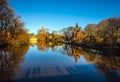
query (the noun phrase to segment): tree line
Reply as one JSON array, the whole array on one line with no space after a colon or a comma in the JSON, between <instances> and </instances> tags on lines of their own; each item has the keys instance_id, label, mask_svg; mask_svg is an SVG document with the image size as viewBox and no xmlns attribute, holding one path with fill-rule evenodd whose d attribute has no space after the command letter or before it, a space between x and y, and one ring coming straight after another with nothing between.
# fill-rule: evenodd
<instances>
[{"instance_id":1,"label":"tree line","mask_svg":"<svg viewBox=\"0 0 120 82\"><path fill-rule=\"evenodd\" d=\"M21 20L21 18L18 14L17 16L13 9L9 7L9 5L8 0L0 0L0 45L4 46L9 44L14 45L20 45L25 44L29 41L28 32L27 34L27 29L24 28L24 24Z\"/></svg>"},{"instance_id":2,"label":"tree line","mask_svg":"<svg viewBox=\"0 0 120 82\"><path fill-rule=\"evenodd\" d=\"M111 46L115 46L114 47L118 45L120 46L120 17L113 17L103 20L97 24L91 24L87 25L84 32L85 32L87 36L83 39L83 42L88 43L94 43L103 44Z\"/></svg>"},{"instance_id":3,"label":"tree line","mask_svg":"<svg viewBox=\"0 0 120 82\"><path fill-rule=\"evenodd\" d=\"M120 17L112 17L101 21L97 24L88 24L82 31L81 27L78 26L78 24L77 22L75 27L70 27L64 28L61 30L61 34L63 37L65 41L65 42L69 43L69 40L71 44L75 43L80 44L84 44L89 46L91 45L100 46L98 47L102 46L115 47L120 47Z\"/></svg>"},{"instance_id":4,"label":"tree line","mask_svg":"<svg viewBox=\"0 0 120 82\"><path fill-rule=\"evenodd\" d=\"M37 38L39 39L41 38L40 34L44 34L46 36L51 36L52 33L52 39L54 39L56 35L57 37L59 34L59 37L54 40L56 40L62 42L74 44L72 43L83 44L90 46L91 45L92 45L100 47L101 46L114 47L118 47L119 49L120 45L120 17L110 17L112 18L105 19L101 21L97 24L89 24L82 30L80 26L79 26L77 22L76 25L74 27L72 26L65 28L62 29L58 31L54 31L50 34L47 29L46 33L44 29L43 31L43 28L39 30L41 31L38 32L39 37ZM54 38L53 36L54 34Z\"/></svg>"}]
</instances>

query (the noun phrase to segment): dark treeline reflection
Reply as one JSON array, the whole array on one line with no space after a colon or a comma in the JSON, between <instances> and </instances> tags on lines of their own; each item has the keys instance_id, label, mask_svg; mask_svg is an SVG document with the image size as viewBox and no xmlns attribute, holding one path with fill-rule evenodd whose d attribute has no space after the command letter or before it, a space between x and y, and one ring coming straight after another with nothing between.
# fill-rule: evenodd
<instances>
[{"instance_id":1,"label":"dark treeline reflection","mask_svg":"<svg viewBox=\"0 0 120 82\"><path fill-rule=\"evenodd\" d=\"M2 49L4 48L0 49L0 80L3 79L9 79L13 76L15 71L20 69L20 65L19 64L23 62L24 62L24 57L29 48L29 45L25 45L25 46L18 47L12 46L7 46L9 47Z\"/></svg>"},{"instance_id":2,"label":"dark treeline reflection","mask_svg":"<svg viewBox=\"0 0 120 82\"><path fill-rule=\"evenodd\" d=\"M119 53L115 55L110 55L108 54L104 55L106 54L103 55L100 51L96 51L91 49L87 49L83 50L85 52L83 53L86 60L91 63L95 63L102 66L113 69L120 69L120 64L119 61L120 63L120 58ZM93 53L93 51L94 51L94 52Z\"/></svg>"}]
</instances>

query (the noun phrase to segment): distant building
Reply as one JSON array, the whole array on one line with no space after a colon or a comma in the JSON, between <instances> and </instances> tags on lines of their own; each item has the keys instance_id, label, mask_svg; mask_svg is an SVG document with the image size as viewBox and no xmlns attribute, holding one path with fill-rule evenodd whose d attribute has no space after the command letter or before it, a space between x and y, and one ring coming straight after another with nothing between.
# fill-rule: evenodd
<instances>
[{"instance_id":1,"label":"distant building","mask_svg":"<svg viewBox=\"0 0 120 82\"><path fill-rule=\"evenodd\" d=\"M41 34L45 34L45 30L43 25L42 27L41 32Z\"/></svg>"},{"instance_id":2,"label":"distant building","mask_svg":"<svg viewBox=\"0 0 120 82\"><path fill-rule=\"evenodd\" d=\"M84 33L82 32L80 27L78 27L78 23L76 23L76 25L74 29L73 30L73 40L76 41L82 41L82 40L84 37Z\"/></svg>"}]
</instances>

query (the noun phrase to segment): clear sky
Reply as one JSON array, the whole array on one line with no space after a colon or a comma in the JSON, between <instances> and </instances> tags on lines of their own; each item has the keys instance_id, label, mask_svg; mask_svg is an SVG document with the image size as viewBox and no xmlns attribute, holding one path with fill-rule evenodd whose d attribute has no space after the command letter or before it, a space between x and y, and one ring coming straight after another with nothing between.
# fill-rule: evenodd
<instances>
[{"instance_id":1,"label":"clear sky","mask_svg":"<svg viewBox=\"0 0 120 82\"><path fill-rule=\"evenodd\" d=\"M29 28L29 32L37 33L37 30L43 27L41 26L45 26L44 27L49 29L50 31L55 30L59 30L63 28L71 26L75 26L76 22L78 22L79 26L81 26L83 28L88 24L96 24L102 20L110 17L119 15L120 17L120 0L9 0L10 6L11 7L15 10L16 13L22 17L23 22L25 22L25 26L28 30Z\"/></svg>"}]
</instances>

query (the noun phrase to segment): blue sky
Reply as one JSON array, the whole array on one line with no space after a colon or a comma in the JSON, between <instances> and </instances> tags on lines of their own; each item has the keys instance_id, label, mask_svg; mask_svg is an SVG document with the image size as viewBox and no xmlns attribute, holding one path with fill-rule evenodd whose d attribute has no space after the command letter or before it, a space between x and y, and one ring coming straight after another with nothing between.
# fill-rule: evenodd
<instances>
[{"instance_id":1,"label":"blue sky","mask_svg":"<svg viewBox=\"0 0 120 82\"><path fill-rule=\"evenodd\" d=\"M41 28L42 28L42 26L49 29L50 31L55 30L59 30L63 28L71 26L75 26L75 25L77 21L80 27L81 25L82 29L88 24L96 24L102 20L110 17L120 15L120 0L9 0L10 6L11 7L15 10L16 13L22 17L23 22L25 22L25 27L30 30L28 31L32 33L37 33L37 30Z\"/></svg>"}]
</instances>

